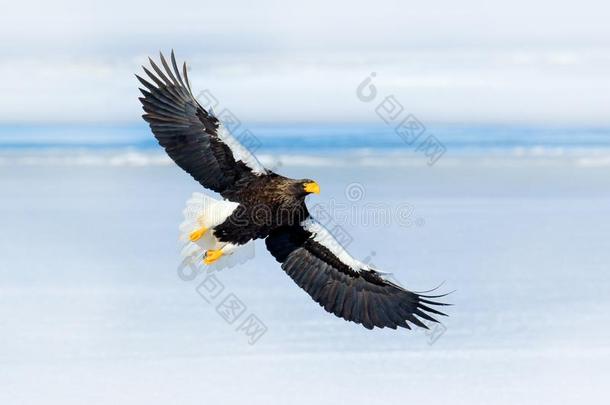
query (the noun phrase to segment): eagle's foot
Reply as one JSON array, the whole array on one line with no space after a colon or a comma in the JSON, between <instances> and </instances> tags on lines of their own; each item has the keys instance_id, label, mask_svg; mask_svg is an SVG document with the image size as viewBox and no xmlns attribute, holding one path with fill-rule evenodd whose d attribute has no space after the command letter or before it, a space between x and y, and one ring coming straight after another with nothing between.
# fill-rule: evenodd
<instances>
[{"instance_id":1,"label":"eagle's foot","mask_svg":"<svg viewBox=\"0 0 610 405\"><path fill-rule=\"evenodd\" d=\"M224 253L223 252L223 251L219 249L220 250L210 250L206 251L204 260L204 264L208 265L212 264L222 257Z\"/></svg>"},{"instance_id":2,"label":"eagle's foot","mask_svg":"<svg viewBox=\"0 0 610 405\"><path fill-rule=\"evenodd\" d=\"M208 229L204 227L202 227L190 233L189 237L192 242L196 242L198 240L206 233Z\"/></svg>"}]
</instances>

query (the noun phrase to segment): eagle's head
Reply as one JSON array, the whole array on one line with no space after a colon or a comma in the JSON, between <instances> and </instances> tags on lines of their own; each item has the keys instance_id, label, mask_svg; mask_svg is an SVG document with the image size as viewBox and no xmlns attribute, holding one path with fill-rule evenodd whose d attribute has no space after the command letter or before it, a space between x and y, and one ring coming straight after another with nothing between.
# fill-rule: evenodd
<instances>
[{"instance_id":1,"label":"eagle's head","mask_svg":"<svg viewBox=\"0 0 610 405\"><path fill-rule=\"evenodd\" d=\"M320 188L318 183L313 180L309 179L302 179L297 182L296 186L296 190L297 195L304 197L309 194L320 194Z\"/></svg>"}]
</instances>

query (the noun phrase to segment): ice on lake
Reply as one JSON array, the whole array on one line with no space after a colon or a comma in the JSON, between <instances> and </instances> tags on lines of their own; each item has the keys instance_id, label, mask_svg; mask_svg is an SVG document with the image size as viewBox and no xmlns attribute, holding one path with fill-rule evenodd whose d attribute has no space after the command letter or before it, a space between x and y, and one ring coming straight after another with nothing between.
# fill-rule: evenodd
<instances>
[{"instance_id":1,"label":"ice on lake","mask_svg":"<svg viewBox=\"0 0 610 405\"><path fill-rule=\"evenodd\" d=\"M454 304L441 328L425 331L368 330L328 315L291 281L259 243L253 261L215 275L224 289L208 303L198 291L205 274L186 282L178 276L179 253L178 232L184 201L200 186L174 166L163 164L106 164L104 159L77 165L72 161L5 161L0 168L1 199L0 266L0 404L58 403L62 404L273 403L315 404L360 403L596 403L609 396L610 360L610 167L567 159L444 159L431 168L423 162L391 165L344 158L341 166L306 164L301 157L278 168L284 175L317 179L323 191L308 202L332 212L350 239L349 252L393 273L400 282L413 290L427 290L444 282L439 291L457 290L446 299ZM226 321L218 306L231 293L245 308L239 319ZM255 341L238 327L249 314L257 317L267 330ZM392 211L390 223L369 217L379 207ZM362 193L354 202L345 190L350 185L360 184ZM400 223L394 215L400 207L407 208L409 221Z\"/></svg>"}]
</instances>

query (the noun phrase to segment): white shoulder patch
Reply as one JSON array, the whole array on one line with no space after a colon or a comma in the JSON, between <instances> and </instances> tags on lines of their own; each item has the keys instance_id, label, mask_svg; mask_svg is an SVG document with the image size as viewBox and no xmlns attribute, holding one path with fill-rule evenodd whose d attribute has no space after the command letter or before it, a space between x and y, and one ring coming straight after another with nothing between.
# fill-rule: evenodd
<instances>
[{"instance_id":1,"label":"white shoulder patch","mask_svg":"<svg viewBox=\"0 0 610 405\"><path fill-rule=\"evenodd\" d=\"M300 223L303 229L313 234L311 238L328 249L332 253L343 263L356 271L366 270L370 270L369 266L352 257L330 232L321 224L311 217Z\"/></svg>"},{"instance_id":2,"label":"white shoulder patch","mask_svg":"<svg viewBox=\"0 0 610 405\"><path fill-rule=\"evenodd\" d=\"M232 153L235 160L237 161L241 161L247 165L255 174L264 174L267 172L265 168L252 153L229 132L221 122L217 132L220 139L228 146Z\"/></svg>"}]
</instances>

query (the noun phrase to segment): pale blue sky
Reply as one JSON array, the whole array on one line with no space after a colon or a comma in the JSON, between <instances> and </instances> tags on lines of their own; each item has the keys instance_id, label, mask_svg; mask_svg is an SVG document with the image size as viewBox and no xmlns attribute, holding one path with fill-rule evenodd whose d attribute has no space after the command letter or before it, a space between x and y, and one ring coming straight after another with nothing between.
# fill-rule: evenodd
<instances>
[{"instance_id":1,"label":"pale blue sky","mask_svg":"<svg viewBox=\"0 0 610 405\"><path fill-rule=\"evenodd\" d=\"M581 1L566 5L556 1L513 1L500 4L483 0L419 2L408 1L326 2L236 1L210 2L198 0L129 2L123 1L87 2L64 0L49 2L25 0L4 6L0 27L1 55L0 122L132 122L140 119L137 84L133 76L148 55L174 47L179 59L187 58L192 68L192 82L197 90L209 89L244 121L340 121L377 121L372 105L361 102L355 96L355 88L371 71L377 72L376 83L381 95L394 94L406 108L424 121L493 122L551 124L610 125L610 43L609 6L603 1Z\"/></svg>"}]
</instances>

